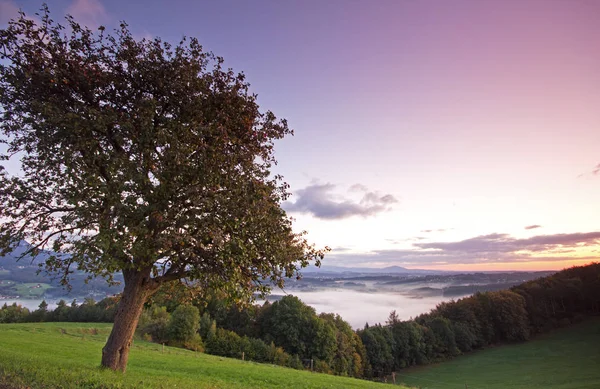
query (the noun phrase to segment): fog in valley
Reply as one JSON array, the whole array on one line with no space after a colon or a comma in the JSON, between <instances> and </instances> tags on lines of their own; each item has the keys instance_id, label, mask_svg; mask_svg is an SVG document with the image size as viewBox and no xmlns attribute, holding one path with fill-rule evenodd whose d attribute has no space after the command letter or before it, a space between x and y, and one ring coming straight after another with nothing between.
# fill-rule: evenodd
<instances>
[{"instance_id":1,"label":"fog in valley","mask_svg":"<svg viewBox=\"0 0 600 389\"><path fill-rule=\"evenodd\" d=\"M298 281L290 281L285 290L275 289L267 299L271 302L277 301L284 295L294 295L320 313L337 313L355 329L363 328L366 322L370 324L385 323L391 311L395 310L401 320L406 320L428 312L441 302L459 299L479 291L490 291L510 288L512 286L553 272L473 273L449 273L427 274L412 271L395 274L335 273L324 273L310 274ZM48 304L48 309L54 309L60 299L64 299L69 306L75 299L77 304L83 303L85 298L93 298L96 302L121 290L103 289L104 284L99 280L93 284L75 288L69 293L60 287L49 289L41 295L35 297L13 296L18 293L14 288L18 284L13 283L4 286L4 295L0 295L0 305L17 303L32 311L37 309L43 298ZM13 269L12 276L16 277L21 272L27 274L29 269ZM257 300L256 304L264 304L263 300ZM20 289L36 291L36 289Z\"/></svg>"},{"instance_id":2,"label":"fog in valley","mask_svg":"<svg viewBox=\"0 0 600 389\"><path fill-rule=\"evenodd\" d=\"M15 303L24 307L31 311L36 310L44 299L0 299L0 306L5 305L3 304L11 305ZM53 299L45 299L48 305L47 309L51 310L56 309L58 300L54 301ZM73 299L69 300L65 299L69 305ZM77 299L78 303L83 302L83 297L81 300Z\"/></svg>"},{"instance_id":3,"label":"fog in valley","mask_svg":"<svg viewBox=\"0 0 600 389\"><path fill-rule=\"evenodd\" d=\"M345 289L332 289L334 290L311 291L293 291L289 293L299 298L305 303L313 307L319 313L337 313L355 329L363 328L367 321L370 325L378 323L384 323L392 310L396 310L400 319L405 320L427 312L443 301L449 301L453 297L433 296L417 298L395 293L369 293Z\"/></svg>"},{"instance_id":4,"label":"fog in valley","mask_svg":"<svg viewBox=\"0 0 600 389\"><path fill-rule=\"evenodd\" d=\"M417 298L395 293L371 293L345 289L329 289L318 291L289 291L288 294L296 296L319 313L337 313L355 329L363 328L367 321L370 325L378 323L384 323L392 310L396 310L399 317L404 320L427 312L443 301L448 301L455 297L431 296ZM43 299L10 299L0 301L0 305L17 303L31 310L36 310ZM55 309L59 299L47 299L48 309ZM269 301L275 301L281 297L279 293L269 297ZM64 298L69 306L75 297L68 296ZM78 304L83 303L83 297L76 299ZM257 302L263 304L262 300Z\"/></svg>"},{"instance_id":5,"label":"fog in valley","mask_svg":"<svg viewBox=\"0 0 600 389\"><path fill-rule=\"evenodd\" d=\"M296 296L319 313L337 313L355 329L363 328L365 324L385 323L391 311L395 310L400 319L407 320L428 312L441 302L460 299L478 292L506 289L528 280L534 279L553 272L470 273L437 273L433 274L407 270L399 273L337 273L309 274L300 281L291 283L285 291L275 290L268 300L275 301L287 294Z\"/></svg>"}]
</instances>

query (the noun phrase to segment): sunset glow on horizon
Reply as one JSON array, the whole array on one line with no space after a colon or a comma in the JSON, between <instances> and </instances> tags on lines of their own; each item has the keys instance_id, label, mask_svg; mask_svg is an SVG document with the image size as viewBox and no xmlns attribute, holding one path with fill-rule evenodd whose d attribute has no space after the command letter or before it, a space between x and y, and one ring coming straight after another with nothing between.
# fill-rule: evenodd
<instances>
[{"instance_id":1,"label":"sunset glow on horizon","mask_svg":"<svg viewBox=\"0 0 600 389\"><path fill-rule=\"evenodd\" d=\"M67 13L93 28L104 25L111 29L125 19L138 39L157 37L176 43L183 35L197 37L205 49L225 58L225 65L245 73L263 110L271 110L279 117L287 119L296 136L275 143L278 165L273 168L290 184L292 196L282 206L294 220L294 226L319 247L332 247L323 266L371 267L398 266L409 268L471 271L556 270L600 260L600 1L525 0L521 1L368 1L348 0L191 2L180 0L167 7L157 0L137 4L112 0L47 0L56 21ZM0 27L17 14L19 7L32 16L42 4L23 0L0 0Z\"/></svg>"}]
</instances>

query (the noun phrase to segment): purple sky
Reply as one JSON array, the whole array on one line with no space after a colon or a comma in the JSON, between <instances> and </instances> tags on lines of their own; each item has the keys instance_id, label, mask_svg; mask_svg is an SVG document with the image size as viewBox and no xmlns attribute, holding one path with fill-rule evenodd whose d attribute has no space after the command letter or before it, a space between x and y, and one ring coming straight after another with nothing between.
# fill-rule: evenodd
<instances>
[{"instance_id":1,"label":"purple sky","mask_svg":"<svg viewBox=\"0 0 600 389\"><path fill-rule=\"evenodd\" d=\"M139 38L158 36L175 42L184 35L197 37L206 49L224 57L228 66L245 71L262 106L289 120L297 135L277 143L278 170L291 185L294 195L286 208L315 243L335 248L325 263L330 265L427 267L477 269L512 269L559 268L600 258L600 201L600 2L594 0L454 1L334 1L157 1L61 0L47 1L56 20L67 11L91 27L103 24L112 28L124 19ZM40 5L33 1L0 0L0 23L4 24L20 6L30 15Z\"/></svg>"}]
</instances>

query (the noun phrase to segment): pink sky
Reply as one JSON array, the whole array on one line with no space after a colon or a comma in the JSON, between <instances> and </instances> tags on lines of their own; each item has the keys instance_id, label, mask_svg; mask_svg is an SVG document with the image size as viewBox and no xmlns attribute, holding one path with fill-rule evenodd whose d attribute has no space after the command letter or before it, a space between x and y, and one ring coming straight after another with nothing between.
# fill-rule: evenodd
<instances>
[{"instance_id":1,"label":"pink sky","mask_svg":"<svg viewBox=\"0 0 600 389\"><path fill-rule=\"evenodd\" d=\"M174 41L185 35L198 37L205 47L224 57L228 66L246 73L262 106L289 120L297 136L277 143L278 171L285 176L295 194L286 206L299 229L307 229L313 242L335 248L324 264L355 266L397 265L416 268L493 269L557 269L599 258L600 204L600 174L596 168L600 161L600 2L594 0L452 1L362 1L354 0L173 2L168 6L157 0L142 3L107 0L49 1L52 12L59 16L68 11L91 25L103 23L110 27L125 19L139 37L159 36ZM20 6L30 13L39 6L30 1L0 0L0 24ZM468 251L423 248L423 243L476 242ZM543 238L545 246L528 245Z\"/></svg>"}]
</instances>

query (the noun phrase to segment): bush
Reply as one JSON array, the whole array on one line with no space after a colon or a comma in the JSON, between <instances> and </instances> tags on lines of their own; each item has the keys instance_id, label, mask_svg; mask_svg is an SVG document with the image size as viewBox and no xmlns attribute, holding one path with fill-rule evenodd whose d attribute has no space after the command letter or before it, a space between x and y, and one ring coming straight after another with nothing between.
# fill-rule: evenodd
<instances>
[{"instance_id":1,"label":"bush","mask_svg":"<svg viewBox=\"0 0 600 389\"><path fill-rule=\"evenodd\" d=\"M241 358L242 351L241 346L242 341L240 336L233 332L218 327L214 335L210 336L209 337L206 342L206 351L210 354L223 356L237 358Z\"/></svg>"},{"instance_id":2,"label":"bush","mask_svg":"<svg viewBox=\"0 0 600 389\"><path fill-rule=\"evenodd\" d=\"M475 335L471 332L470 328L466 324L459 322L452 322L451 326L455 336L456 345L461 352L466 352L471 350L476 343L476 339Z\"/></svg>"},{"instance_id":3,"label":"bush","mask_svg":"<svg viewBox=\"0 0 600 389\"><path fill-rule=\"evenodd\" d=\"M30 315L30 311L26 308L21 306L14 303L9 306L5 303L0 310L0 323L14 323L25 322Z\"/></svg>"},{"instance_id":4,"label":"bush","mask_svg":"<svg viewBox=\"0 0 600 389\"><path fill-rule=\"evenodd\" d=\"M166 307L156 307L144 310L140 318L138 325L138 331L143 337L148 336L154 341L160 343L167 342L169 339L169 328L171 319L171 315L167 312Z\"/></svg>"},{"instance_id":5,"label":"bush","mask_svg":"<svg viewBox=\"0 0 600 389\"><path fill-rule=\"evenodd\" d=\"M255 361L260 362L272 362L269 358L269 347L266 343L259 339L253 338L246 338L248 343L244 342L245 346L246 359Z\"/></svg>"},{"instance_id":6,"label":"bush","mask_svg":"<svg viewBox=\"0 0 600 389\"><path fill-rule=\"evenodd\" d=\"M168 330L170 340L173 340L183 342L191 341L197 333L199 328L200 316L198 308L192 305L179 305L172 314Z\"/></svg>"},{"instance_id":7,"label":"bush","mask_svg":"<svg viewBox=\"0 0 600 389\"><path fill-rule=\"evenodd\" d=\"M191 339L184 341L183 346L186 349L198 352L204 352L204 345L202 339L199 334L198 335L197 333L193 335Z\"/></svg>"}]
</instances>

